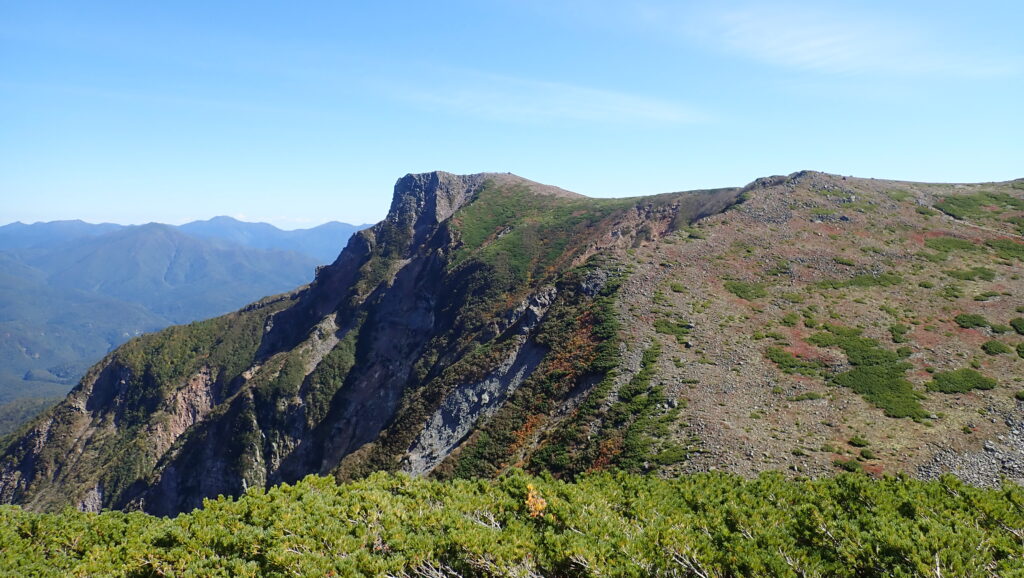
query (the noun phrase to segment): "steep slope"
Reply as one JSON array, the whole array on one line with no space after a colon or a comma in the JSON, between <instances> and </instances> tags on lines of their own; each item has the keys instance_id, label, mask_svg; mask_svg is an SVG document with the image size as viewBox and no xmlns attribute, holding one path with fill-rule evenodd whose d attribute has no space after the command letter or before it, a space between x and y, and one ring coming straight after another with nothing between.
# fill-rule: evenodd
<instances>
[{"instance_id":1,"label":"steep slope","mask_svg":"<svg viewBox=\"0 0 1024 578\"><path fill-rule=\"evenodd\" d=\"M238 494L246 487L295 480L313 471L351 478L382 468L444 474L487 471L528 460L542 449L537 436L577 428L585 413L594 416L616 382L611 373L620 357L613 297L628 268L617 255L736 203L737 189L636 199L594 200L504 174L458 175L432 173L401 178L387 220L355 235L334 264L321 269L310 286L211 321L173 328L128 343L91 370L65 401L5 445L0 472L0 498L42 508L70 502L84 508L137 507L156 513L175 513L198 506L205 496ZM479 424L525 420L516 430L483 432ZM637 419L625 414L604 429L626 432ZM579 439L580 460L598 460L600 452ZM651 441L647 450L629 454L634 460L662 448ZM453 457L468 442L474 450L464 460ZM487 454L504 453L503 463ZM522 442L506 444L509 434Z\"/></svg>"}]
</instances>

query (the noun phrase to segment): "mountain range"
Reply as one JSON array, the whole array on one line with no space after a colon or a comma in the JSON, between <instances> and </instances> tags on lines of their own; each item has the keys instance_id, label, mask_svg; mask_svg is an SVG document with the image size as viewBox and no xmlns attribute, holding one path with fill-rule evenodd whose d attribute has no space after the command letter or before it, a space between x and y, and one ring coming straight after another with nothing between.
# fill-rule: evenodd
<instances>
[{"instance_id":1,"label":"mountain range","mask_svg":"<svg viewBox=\"0 0 1024 578\"><path fill-rule=\"evenodd\" d=\"M827 476L847 469L931 478L950 471L973 484L1024 483L1024 279L1024 183L934 184L857 178L804 171L759 179L743 187L618 199L595 199L507 174L415 174L398 179L387 219L352 236L339 256L308 284L209 320L170 328L130 340L92 367L66 399L0 443L0 500L32 508L137 509L168 516L202 506L204 499L324 474L344 481L384 470L445 479L495 476L517 467L567 480L592 471L619 470L668 476L715 470L747 475L774 469L792 476Z\"/></svg>"},{"instance_id":2,"label":"mountain range","mask_svg":"<svg viewBox=\"0 0 1024 578\"><path fill-rule=\"evenodd\" d=\"M283 231L264 223L244 223L225 216L176 227L154 223L138 226L61 221L31 224L13 223L0 228L0 372L0 433L49 399L64 395L89 367L118 344L143 333L228 312L260 297L289 290L312 279L316 266L333 261L338 248L357 227L335 221L310 230ZM325 248L334 245L333 254Z\"/></svg>"},{"instance_id":3,"label":"mountain range","mask_svg":"<svg viewBox=\"0 0 1024 578\"><path fill-rule=\"evenodd\" d=\"M249 248L293 251L310 257L322 264L330 263L337 257L341 243L358 230L367 228L370 224L356 225L333 221L308 229L282 230L270 224L247 222L226 216L218 216L207 220L198 220L176 226L166 225L193 237L225 241ZM49 248L72 241L89 238L134 227L110 223L92 224L77 220L26 223L17 222L0 226L0 250L39 248Z\"/></svg>"}]
</instances>

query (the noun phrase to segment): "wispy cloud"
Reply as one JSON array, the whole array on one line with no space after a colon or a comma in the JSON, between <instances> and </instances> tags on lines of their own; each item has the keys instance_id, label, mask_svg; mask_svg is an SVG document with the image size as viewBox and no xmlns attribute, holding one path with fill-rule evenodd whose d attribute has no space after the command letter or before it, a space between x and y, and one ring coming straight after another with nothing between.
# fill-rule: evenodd
<instances>
[{"instance_id":1,"label":"wispy cloud","mask_svg":"<svg viewBox=\"0 0 1024 578\"><path fill-rule=\"evenodd\" d=\"M434 82L426 88L419 87L412 91L402 91L400 97L424 107L495 120L519 123L535 123L556 120L614 123L665 123L682 124L708 121L707 116L685 105L674 101L628 93L555 82L541 81L498 75L472 73Z\"/></svg>"},{"instance_id":2,"label":"wispy cloud","mask_svg":"<svg viewBox=\"0 0 1024 578\"><path fill-rule=\"evenodd\" d=\"M672 25L691 37L698 37L710 45L755 60L781 67L827 74L848 75L873 73L911 75L940 75L977 78L1009 75L1019 71L1019 62L1002 56L988 56L958 45L957 37L945 38L922 22L902 18L898 15L831 7L821 3L769 5L759 3L681 12L672 7L650 4L643 9L644 20L659 26Z\"/></svg>"}]
</instances>

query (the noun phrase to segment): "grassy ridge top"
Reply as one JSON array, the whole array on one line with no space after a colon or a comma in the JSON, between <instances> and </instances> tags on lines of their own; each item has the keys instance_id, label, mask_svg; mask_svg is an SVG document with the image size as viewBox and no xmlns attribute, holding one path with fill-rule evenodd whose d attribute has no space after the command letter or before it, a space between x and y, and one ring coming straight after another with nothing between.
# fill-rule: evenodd
<instances>
[{"instance_id":1,"label":"grassy ridge top","mask_svg":"<svg viewBox=\"0 0 1024 578\"><path fill-rule=\"evenodd\" d=\"M640 213L670 209L677 215L672 226L684 226L698 216L723 210L739 198L733 189L666 194L641 197L611 198L594 198L549 192L546 186L528 182L491 179L486 183L471 203L462 208L452 219L452 228L458 233L461 243L452 262L455 266L472 258L510 273L517 282L528 282L542 278L566 265L595 241L606 235L616 236L612 229L640 227L637 232L642 240L649 240L652 231L642 229L644 223Z\"/></svg>"},{"instance_id":2,"label":"grassy ridge top","mask_svg":"<svg viewBox=\"0 0 1024 578\"><path fill-rule=\"evenodd\" d=\"M526 281L541 275L550 267L570 248L579 249L581 239L591 232L591 227L616 212L635 205L637 199L597 199L540 194L523 183L503 184L491 181L480 192L475 199L455 216L453 225L460 235L462 244L453 261L458 264L472 256L486 263L509 268L517 280Z\"/></svg>"},{"instance_id":3,"label":"grassy ridge top","mask_svg":"<svg viewBox=\"0 0 1024 578\"><path fill-rule=\"evenodd\" d=\"M965 486L953 477L927 482L898 478L874 480L856 474L815 481L786 481L778 474L764 474L753 481L723 474L704 474L669 480L624 474L588 476L573 484L514 472L496 480L440 482L381 473L356 483L337 485L329 479L310 477L293 486L283 485L266 492L253 490L238 500L207 500L204 509L170 519L123 512L35 514L0 506L0 567L21 575L45 574L135 576L182 575L279 576L290 575L547 575L551 576L752 575L823 575L836 576L1012 574L1023 569L1024 489L1010 484L997 491Z\"/></svg>"}]
</instances>

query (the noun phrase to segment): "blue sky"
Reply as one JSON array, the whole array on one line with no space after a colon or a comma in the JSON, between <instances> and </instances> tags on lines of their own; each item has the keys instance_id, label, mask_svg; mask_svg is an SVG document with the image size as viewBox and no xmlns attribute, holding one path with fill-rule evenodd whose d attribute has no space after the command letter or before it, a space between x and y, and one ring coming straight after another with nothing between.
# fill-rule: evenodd
<instances>
[{"instance_id":1,"label":"blue sky","mask_svg":"<svg viewBox=\"0 0 1024 578\"><path fill-rule=\"evenodd\" d=\"M809 169L876 178L969 182L1024 178L1024 10L1018 2L639 2L496 0L481 2L440 0L433 2L0 2L0 223L78 218L90 221L179 223L224 214L295 229L328 221L373 222L385 216L394 181L405 173L439 169L458 173L505 171L593 196L622 196L745 184L757 177Z\"/></svg>"}]
</instances>

